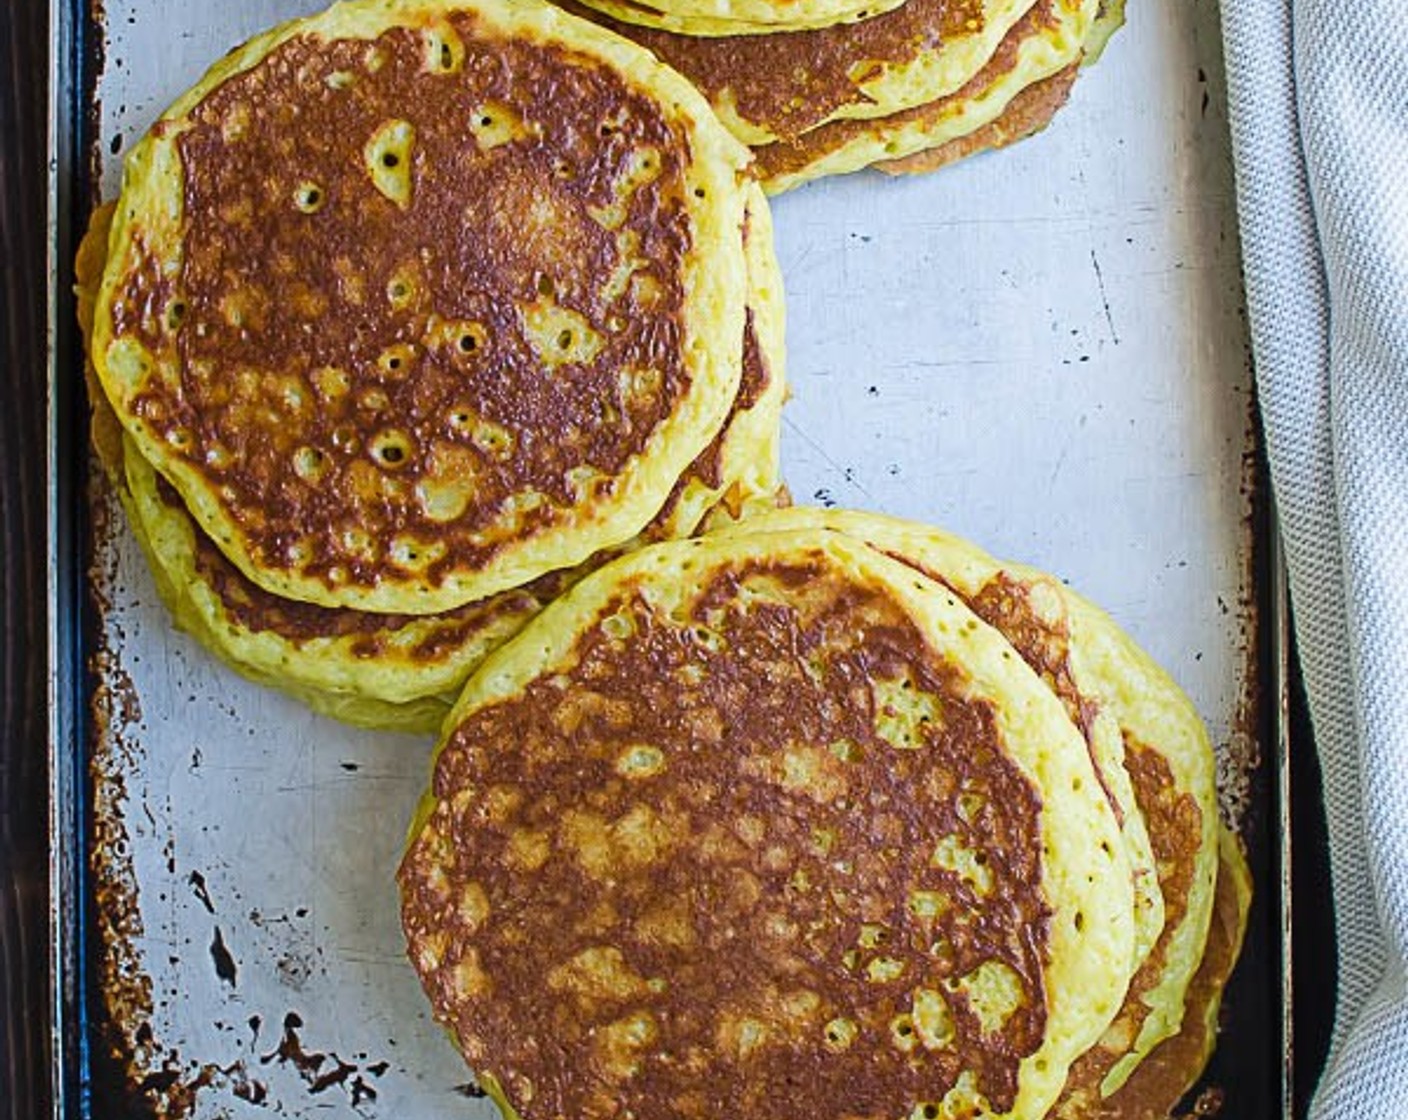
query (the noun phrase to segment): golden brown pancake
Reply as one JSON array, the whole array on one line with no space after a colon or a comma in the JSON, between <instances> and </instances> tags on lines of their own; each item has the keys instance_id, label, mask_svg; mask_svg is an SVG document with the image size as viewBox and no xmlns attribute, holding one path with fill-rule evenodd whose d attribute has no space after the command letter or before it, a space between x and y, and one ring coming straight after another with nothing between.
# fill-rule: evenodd
<instances>
[{"instance_id":1,"label":"golden brown pancake","mask_svg":"<svg viewBox=\"0 0 1408 1120\"><path fill-rule=\"evenodd\" d=\"M1030 86L1016 96L997 120L970 133L934 148L897 160L883 160L872 166L890 175L930 173L958 160L983 151L1000 149L1043 130L1066 101L1080 68L1073 65L1053 76Z\"/></svg>"},{"instance_id":2,"label":"golden brown pancake","mask_svg":"<svg viewBox=\"0 0 1408 1120\"><path fill-rule=\"evenodd\" d=\"M791 140L833 119L875 119L946 96L961 87L989 60L1001 40L1033 0L909 0L896 9L863 21L815 30L707 38L650 29L570 6L648 48L699 86L734 135L755 147L780 139Z\"/></svg>"},{"instance_id":3,"label":"golden brown pancake","mask_svg":"<svg viewBox=\"0 0 1408 1120\"><path fill-rule=\"evenodd\" d=\"M1222 994L1240 956L1252 895L1251 876L1236 836L1224 827L1220 831L1220 860L1213 918L1203 959L1188 990L1181 1032L1158 1045L1114 1095L1082 1111L1052 1112L1054 1117L1069 1115L1080 1120L1169 1120L1178 1104L1199 1079L1216 1045Z\"/></svg>"},{"instance_id":4,"label":"golden brown pancake","mask_svg":"<svg viewBox=\"0 0 1408 1120\"><path fill-rule=\"evenodd\" d=\"M1004 564L969 542L933 527L873 513L800 507L761 515L735 532L802 532L826 529L844 534L913 569L946 588L979 618L1000 633L1028 666L1047 684L1083 737L1099 784L1116 818L1134 883L1135 964L1145 960L1165 926L1165 914L1151 842L1127 766L1122 729L1091 680L1067 605L1067 590L1052 577Z\"/></svg>"},{"instance_id":5,"label":"golden brown pancake","mask_svg":"<svg viewBox=\"0 0 1408 1120\"><path fill-rule=\"evenodd\" d=\"M251 580L285 597L368 610L430 614L496 593L625 542L651 521L682 472L720 430L740 378L746 275L740 244L744 150L723 131L698 92L640 48L535 0L423 0L393 5L362 0L274 30L231 54L180 100L130 155L95 320L94 364L116 412L145 455L175 486L206 532Z\"/></svg>"},{"instance_id":6,"label":"golden brown pancake","mask_svg":"<svg viewBox=\"0 0 1408 1120\"><path fill-rule=\"evenodd\" d=\"M900 6L908 0L588 0L591 6L616 19L630 24L698 37L761 35L827 27L840 24L862 22Z\"/></svg>"},{"instance_id":7,"label":"golden brown pancake","mask_svg":"<svg viewBox=\"0 0 1408 1120\"><path fill-rule=\"evenodd\" d=\"M961 88L946 96L875 121L837 120L813 129L794 139L755 148L755 170L769 193L777 193L823 175L847 173L881 162L901 159L957 141L996 121L1022 91L1077 64L1097 14L1097 0L1038 0L1004 37L987 64Z\"/></svg>"},{"instance_id":8,"label":"golden brown pancake","mask_svg":"<svg viewBox=\"0 0 1408 1120\"><path fill-rule=\"evenodd\" d=\"M1098 787L1082 740L1055 698L1002 639L935 582L836 533L741 533L642 549L590 576L481 667L452 713L400 875L409 951L435 1009L475 1068L520 1117L775 1117L780 1100L796 1115L914 1117L1041 1116L1059 1090L1067 1063L1102 1031L1124 991L1132 945L1132 890L1113 815Z\"/></svg>"}]
</instances>

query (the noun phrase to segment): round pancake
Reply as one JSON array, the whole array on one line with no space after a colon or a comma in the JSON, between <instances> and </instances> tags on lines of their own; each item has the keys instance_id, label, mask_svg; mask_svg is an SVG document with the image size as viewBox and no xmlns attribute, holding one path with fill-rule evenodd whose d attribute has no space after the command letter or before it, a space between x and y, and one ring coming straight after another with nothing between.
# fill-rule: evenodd
<instances>
[{"instance_id":1,"label":"round pancake","mask_svg":"<svg viewBox=\"0 0 1408 1120\"><path fill-rule=\"evenodd\" d=\"M147 458L173 483L204 529L253 582L292 599L385 612L435 613L511 588L630 539L654 517L681 473L719 431L738 386L747 284L741 244L743 151L692 87L641 48L536 0L481 0L470 8L435 0L358 0L267 33L229 55L164 116L129 157L95 321L94 365L116 412Z\"/></svg>"},{"instance_id":2,"label":"round pancake","mask_svg":"<svg viewBox=\"0 0 1408 1120\"><path fill-rule=\"evenodd\" d=\"M1150 837L1128 773L1121 728L1085 679L1082 650L1074 647L1062 589L1055 579L1028 571L1017 574L970 542L929 526L871 513L800 507L763 515L738 531L812 532L824 529L840 532L924 574L958 596L967 608L1003 635L1023 660L1045 681L1085 739L1091 763L1118 822L1133 882L1135 934L1132 967L1143 964L1165 926L1165 912Z\"/></svg>"},{"instance_id":3,"label":"round pancake","mask_svg":"<svg viewBox=\"0 0 1408 1120\"><path fill-rule=\"evenodd\" d=\"M836 120L811 130L799 137L755 148L755 171L768 192L773 195L819 177L852 172L882 161L897 160L950 143L996 121L1020 92L1078 63L1097 11L1097 0L1037 0L1006 35L987 64L960 89L944 97L873 121Z\"/></svg>"},{"instance_id":4,"label":"round pancake","mask_svg":"<svg viewBox=\"0 0 1408 1120\"><path fill-rule=\"evenodd\" d=\"M1223 991L1240 956L1252 897L1252 877L1237 838L1226 827L1219 827L1219 863L1213 918L1204 955L1187 993L1182 1026L1178 1034L1158 1044L1116 1093L1082 1111L1054 1111L1051 1116L1085 1120L1167 1120L1202 1074L1216 1044Z\"/></svg>"},{"instance_id":5,"label":"round pancake","mask_svg":"<svg viewBox=\"0 0 1408 1120\"><path fill-rule=\"evenodd\" d=\"M100 393L94 394L95 437L136 535L148 559L162 597L178 624L247 678L291 692L317 711L358 725L435 733L468 675L485 657L584 573L580 570L552 573L527 585L436 616L397 616L318 606L276 597L246 579L195 524L178 496L127 440ZM783 349L784 305L766 200L755 184L750 191L746 238L751 288L744 374L726 427L677 483L670 500L644 534L653 540L691 534L714 503L744 511L776 502L778 423L785 390ZM80 247L77 264L80 321L86 339L90 330L93 290L101 274L111 203L96 210ZM115 433L116 445L100 433Z\"/></svg>"},{"instance_id":6,"label":"round pancake","mask_svg":"<svg viewBox=\"0 0 1408 1120\"><path fill-rule=\"evenodd\" d=\"M1072 1067L1066 1099L1078 1098L1069 1116L1116 1091L1151 1048L1178 1031L1187 989L1202 954L1212 910L1218 856L1215 762L1206 728L1186 695L1110 617L1060 582L1030 567L993 560L972 544L933 528L873 514L799 508L768 515L754 522L750 531L828 528L845 533L950 585L987 622L998 627L1061 697L1085 732L1106 790L1120 810L1133 867L1155 870L1159 925L1146 910L1139 940L1143 950L1120 1012L1103 1038ZM1147 881L1138 895L1147 906L1150 893Z\"/></svg>"},{"instance_id":7,"label":"round pancake","mask_svg":"<svg viewBox=\"0 0 1408 1120\"><path fill-rule=\"evenodd\" d=\"M1068 1063L1098 1037L1123 996L1133 941L1132 890L1118 831L1081 739L1057 700L1002 639L937 583L837 533L722 535L643 548L587 578L481 666L452 712L400 874L408 949L433 1005L486 1085L497 1085L518 1117L775 1117L780 1099L795 1115L1040 1117L1059 1091Z\"/></svg>"},{"instance_id":8,"label":"round pancake","mask_svg":"<svg viewBox=\"0 0 1408 1120\"><path fill-rule=\"evenodd\" d=\"M583 0L590 6L624 23L697 37L764 35L789 31L823 28L840 24L862 22L899 7L908 0L651 0Z\"/></svg>"},{"instance_id":9,"label":"round pancake","mask_svg":"<svg viewBox=\"0 0 1408 1120\"><path fill-rule=\"evenodd\" d=\"M639 27L599 16L604 24L647 47L699 87L734 136L753 146L794 138L833 119L875 119L940 98L959 89L985 65L1011 27L1032 6L1033 0L909 0L898 8L865 21L816 30L708 39Z\"/></svg>"}]
</instances>

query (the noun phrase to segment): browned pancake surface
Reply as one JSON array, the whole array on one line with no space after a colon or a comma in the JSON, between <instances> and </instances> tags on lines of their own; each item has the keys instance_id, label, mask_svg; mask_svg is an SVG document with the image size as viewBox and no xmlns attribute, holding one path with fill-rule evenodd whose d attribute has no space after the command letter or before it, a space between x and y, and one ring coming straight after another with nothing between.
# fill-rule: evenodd
<instances>
[{"instance_id":1,"label":"browned pancake surface","mask_svg":"<svg viewBox=\"0 0 1408 1120\"><path fill-rule=\"evenodd\" d=\"M527 614L542 608L581 576L578 570L550 573L521 588L505 592L435 616L436 622L414 646L407 647L394 636L406 626L424 622L426 617L364 612L349 608L332 608L286 599L257 586L229 561L205 533L193 524L196 569L202 580L215 592L228 619L251 632L271 632L295 644L322 638L359 635L354 653L369 658L383 654L389 641L396 641L397 655L428 661L443 657L506 614ZM714 487L722 483L721 447L727 433L727 425L672 490L671 499L645 533L659 537L676 500L692 477ZM750 314L742 383L729 417L756 404L769 382L769 370L752 331ZM158 495L168 505L184 512L184 504L169 483L157 476Z\"/></svg>"},{"instance_id":2,"label":"browned pancake surface","mask_svg":"<svg viewBox=\"0 0 1408 1120\"><path fill-rule=\"evenodd\" d=\"M822 125L796 138L754 148L759 178L766 182L770 179L799 172L817 160L860 138L891 128L940 122L958 105L979 95L999 78L1017 66L1022 42L1057 23L1053 0L1036 0L1035 4L1008 32L987 64L964 86L946 97L876 120L836 120Z\"/></svg>"},{"instance_id":3,"label":"browned pancake surface","mask_svg":"<svg viewBox=\"0 0 1408 1120\"><path fill-rule=\"evenodd\" d=\"M252 632L271 632L295 644L321 638L360 635L355 654L370 658L384 653L389 639L405 626L422 621L422 617L323 607L279 597L251 582L193 522L195 570L216 595L229 621ZM567 588L580 572L551 572L520 589L505 592L437 616L437 623L411 648L397 642L399 655L430 661L447 654L505 613L525 614L539 609ZM740 413L756 405L771 382L772 371L758 344L750 310L747 314L742 379L726 425L681 477L666 504L645 532L648 538L661 538L675 504L693 478L715 488L724 483L722 454L729 423ZM91 334L93 298L107 258L106 243L115 205L107 202L95 210L76 257L76 273L80 324L86 341ZM94 440L106 468L120 478L124 451L120 427L87 365L94 416ZM157 475L158 496L167 505L184 513L184 504L169 482Z\"/></svg>"},{"instance_id":4,"label":"browned pancake surface","mask_svg":"<svg viewBox=\"0 0 1408 1120\"><path fill-rule=\"evenodd\" d=\"M821 562L739 564L710 576L690 610L655 611L638 592L626 591L578 641L572 668L531 682L520 694L470 713L445 743L433 781L438 803L402 864L403 917L412 956L440 1019L453 1029L471 1065L496 1079L525 1120L560 1116L751 1117L790 1115L898 1117L942 1096L968 1068L996 1109L1012 1102L1020 1059L1041 1045L1046 1013L1041 977L1050 916L1040 893L1040 797L1002 751L990 707L967 698L958 668L938 658L888 595L841 579ZM900 680L940 703L944 718L925 727L925 750L897 750L876 732L872 680ZM999 1030L987 1033L959 985L986 961L1005 969L1021 993L1017 1007ZM932 1049L912 1014L915 988L942 991L949 1039ZM985 886L930 861L936 843L955 835L991 875Z\"/></svg>"},{"instance_id":5,"label":"browned pancake surface","mask_svg":"<svg viewBox=\"0 0 1408 1120\"><path fill-rule=\"evenodd\" d=\"M1072 1066L1063 1095L1052 1110L1052 1117L1076 1120L1102 1115L1100 1085L1115 1064L1133 1047L1149 1010L1142 997L1159 985L1169 964L1170 941L1185 919L1202 841L1202 811L1193 795L1180 792L1168 763L1162 753L1125 735L1126 762L1140 811L1144 815L1154 854L1165 905L1165 928L1150 954L1135 974L1122 1008L1102 1040Z\"/></svg>"},{"instance_id":6,"label":"browned pancake surface","mask_svg":"<svg viewBox=\"0 0 1408 1120\"><path fill-rule=\"evenodd\" d=\"M425 64L425 38L414 29L391 30L373 43L293 38L204 98L177 143L185 174L184 258L174 277L143 267L123 278L114 303L114 335L134 334L155 353L173 353L180 374L175 390L153 377L132 410L216 488L261 568L298 570L330 585L372 583L388 560L377 544L395 535L444 545L422 570L433 584L445 570L477 567L500 547L496 536L476 536L516 495L541 495L520 511L519 534L529 533L581 499L570 472L589 468L595 493L640 450L689 387L682 355L680 266L691 240L682 211L684 136L656 105L599 62L512 38L478 42L472 13L449 16L465 47L461 70L446 75ZM412 125L411 202L403 206L377 188L364 168L368 140L397 119ZM447 522L432 519L415 496L419 486L472 480L472 502ZM597 353L570 324L544 343L530 338L520 310L535 305L567 310L588 325ZM635 191L615 232L590 214L618 203L616 187L644 152L654 153L653 179ZM617 233L635 240L641 267L614 292L606 282L621 263ZM395 152L385 153L385 170L399 174ZM553 367L543 345L568 359Z\"/></svg>"},{"instance_id":7,"label":"browned pancake surface","mask_svg":"<svg viewBox=\"0 0 1408 1120\"><path fill-rule=\"evenodd\" d=\"M828 120L839 108L868 102L860 85L876 76L883 68L912 62L921 52L938 48L946 41L981 28L985 15L982 0L907 0L897 8L865 20L812 30L719 37L691 36L624 23L577 5L568 4L569 10L600 23L644 45L696 84L714 102L727 95L742 118L784 139L792 139Z\"/></svg>"},{"instance_id":8,"label":"browned pancake surface","mask_svg":"<svg viewBox=\"0 0 1408 1120\"><path fill-rule=\"evenodd\" d=\"M1187 991L1183 1026L1179 1034L1160 1043L1134 1071L1125 1085L1108 1099L1082 1114L1082 1120L1168 1120L1202 1073L1213 1050L1222 995L1238 959L1245 934L1249 899L1245 865L1238 867L1227 860L1225 851L1219 870L1211 925L1204 955Z\"/></svg>"},{"instance_id":9,"label":"browned pancake surface","mask_svg":"<svg viewBox=\"0 0 1408 1120\"><path fill-rule=\"evenodd\" d=\"M932 172L959 160L986 150L1005 147L1044 129L1066 101L1080 69L1079 64L1074 64L1049 78L1033 84L1017 94L998 119L966 135L929 150L916 153L903 159L882 161L873 166L889 174L916 174Z\"/></svg>"}]
</instances>

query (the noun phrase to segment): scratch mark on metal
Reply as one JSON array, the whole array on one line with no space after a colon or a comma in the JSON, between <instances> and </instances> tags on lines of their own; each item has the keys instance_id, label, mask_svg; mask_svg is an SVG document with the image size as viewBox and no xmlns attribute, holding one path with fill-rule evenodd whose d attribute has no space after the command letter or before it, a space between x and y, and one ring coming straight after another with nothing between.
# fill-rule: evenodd
<instances>
[{"instance_id":1,"label":"scratch mark on metal","mask_svg":"<svg viewBox=\"0 0 1408 1120\"><path fill-rule=\"evenodd\" d=\"M783 419L787 426L800 438L832 468L844 478L846 469L830 455L823 446L814 439L803 429L792 420L784 415ZM861 494L870 499L871 495L864 485L857 480L851 483Z\"/></svg>"},{"instance_id":2,"label":"scratch mark on metal","mask_svg":"<svg viewBox=\"0 0 1408 1120\"><path fill-rule=\"evenodd\" d=\"M1110 305L1101 267L1095 250L1092 246L1090 256L1100 295L1104 313L1113 344L1119 345L1120 339L1114 324Z\"/></svg>"}]
</instances>

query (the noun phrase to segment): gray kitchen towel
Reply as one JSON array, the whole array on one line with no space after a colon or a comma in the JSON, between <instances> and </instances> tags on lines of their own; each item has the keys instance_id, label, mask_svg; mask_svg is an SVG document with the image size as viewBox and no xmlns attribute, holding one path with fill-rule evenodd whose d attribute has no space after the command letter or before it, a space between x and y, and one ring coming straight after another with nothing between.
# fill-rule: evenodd
<instances>
[{"instance_id":1,"label":"gray kitchen towel","mask_svg":"<svg viewBox=\"0 0 1408 1120\"><path fill-rule=\"evenodd\" d=\"M1339 967L1337 1009L1329 1061L1311 1112L1317 1118L1408 1119L1408 0L1223 0L1223 25L1246 282L1260 400L1277 507L1285 540L1297 637L1325 783Z\"/></svg>"}]
</instances>

